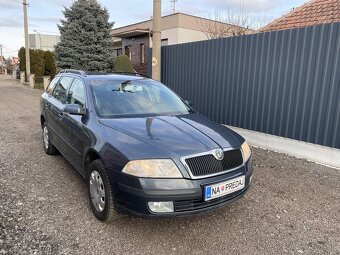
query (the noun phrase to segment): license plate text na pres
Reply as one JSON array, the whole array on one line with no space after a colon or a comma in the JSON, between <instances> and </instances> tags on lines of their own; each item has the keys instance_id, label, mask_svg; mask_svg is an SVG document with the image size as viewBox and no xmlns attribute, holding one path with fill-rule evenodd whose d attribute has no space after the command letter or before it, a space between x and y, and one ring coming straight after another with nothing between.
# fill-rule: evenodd
<instances>
[{"instance_id":1,"label":"license plate text na pres","mask_svg":"<svg viewBox=\"0 0 340 255\"><path fill-rule=\"evenodd\" d=\"M244 188L245 186L245 176L241 176L236 178L223 182L217 184L211 185L205 187L204 197L205 201L206 201L226 195L235 192Z\"/></svg>"}]
</instances>

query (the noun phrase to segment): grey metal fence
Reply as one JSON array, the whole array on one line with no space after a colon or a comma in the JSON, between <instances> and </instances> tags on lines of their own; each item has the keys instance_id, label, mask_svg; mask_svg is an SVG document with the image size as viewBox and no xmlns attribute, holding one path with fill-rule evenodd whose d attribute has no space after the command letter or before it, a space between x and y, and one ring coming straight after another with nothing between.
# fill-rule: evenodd
<instances>
[{"instance_id":1,"label":"grey metal fence","mask_svg":"<svg viewBox=\"0 0 340 255\"><path fill-rule=\"evenodd\" d=\"M340 23L334 23L325 25L289 30L264 33L162 47L162 81L175 91L183 98L191 101L196 109L201 113L220 123L331 147L340 148Z\"/></svg>"}]
</instances>

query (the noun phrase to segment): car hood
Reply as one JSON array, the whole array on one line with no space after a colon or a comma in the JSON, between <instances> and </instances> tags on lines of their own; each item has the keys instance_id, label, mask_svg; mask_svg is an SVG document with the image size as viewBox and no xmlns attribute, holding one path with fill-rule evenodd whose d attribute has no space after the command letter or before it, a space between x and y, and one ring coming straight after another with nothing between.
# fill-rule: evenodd
<instances>
[{"instance_id":1,"label":"car hood","mask_svg":"<svg viewBox=\"0 0 340 255\"><path fill-rule=\"evenodd\" d=\"M100 119L99 122L104 125L141 141L151 146L156 149L166 151L173 156L177 155L180 157L208 151L219 148L240 147L244 139L236 133L224 126L218 124L199 114L196 113L192 114L169 116L144 117L132 118Z\"/></svg>"}]
</instances>

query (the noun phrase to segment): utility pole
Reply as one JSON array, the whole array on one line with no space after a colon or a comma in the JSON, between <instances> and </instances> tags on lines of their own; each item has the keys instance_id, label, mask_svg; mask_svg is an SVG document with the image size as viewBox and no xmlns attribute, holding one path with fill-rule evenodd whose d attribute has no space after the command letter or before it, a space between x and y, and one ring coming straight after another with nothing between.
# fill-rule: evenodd
<instances>
[{"instance_id":1,"label":"utility pole","mask_svg":"<svg viewBox=\"0 0 340 255\"><path fill-rule=\"evenodd\" d=\"M176 13L176 4L177 0L171 0L171 13L174 14Z\"/></svg>"},{"instance_id":2,"label":"utility pole","mask_svg":"<svg viewBox=\"0 0 340 255\"><path fill-rule=\"evenodd\" d=\"M153 38L152 49L152 78L156 80L160 81L161 77L161 0L153 0L153 33L152 40Z\"/></svg>"},{"instance_id":3,"label":"utility pole","mask_svg":"<svg viewBox=\"0 0 340 255\"><path fill-rule=\"evenodd\" d=\"M25 48L26 66L26 82L28 82L28 78L30 74L30 64L29 47L28 29L27 11L27 9L28 3L27 5L27 0L23 0L23 4L24 18L24 23L25 41Z\"/></svg>"}]
</instances>

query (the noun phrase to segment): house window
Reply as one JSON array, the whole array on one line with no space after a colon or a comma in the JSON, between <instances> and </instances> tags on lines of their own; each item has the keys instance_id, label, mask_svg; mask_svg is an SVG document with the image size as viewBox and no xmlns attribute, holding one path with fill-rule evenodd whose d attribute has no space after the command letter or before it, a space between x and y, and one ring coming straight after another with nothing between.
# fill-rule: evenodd
<instances>
[{"instance_id":1,"label":"house window","mask_svg":"<svg viewBox=\"0 0 340 255\"><path fill-rule=\"evenodd\" d=\"M119 49L114 49L114 56L116 57L122 55L122 48L117 48Z\"/></svg>"},{"instance_id":2,"label":"house window","mask_svg":"<svg viewBox=\"0 0 340 255\"><path fill-rule=\"evenodd\" d=\"M131 61L132 59L132 55L130 50L130 46L125 46L125 55L127 55L128 56Z\"/></svg>"},{"instance_id":3,"label":"house window","mask_svg":"<svg viewBox=\"0 0 340 255\"><path fill-rule=\"evenodd\" d=\"M145 63L145 45L144 44L140 44L140 55L141 53L140 59L140 63L143 64Z\"/></svg>"},{"instance_id":4,"label":"house window","mask_svg":"<svg viewBox=\"0 0 340 255\"><path fill-rule=\"evenodd\" d=\"M168 38L164 39L162 39L161 42L161 46L167 46L168 44Z\"/></svg>"}]
</instances>

